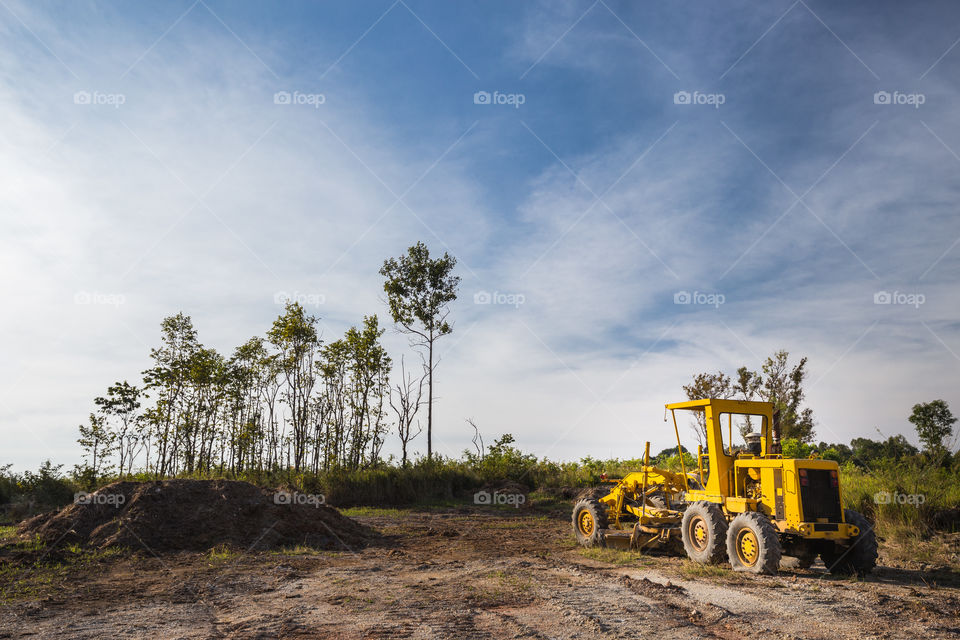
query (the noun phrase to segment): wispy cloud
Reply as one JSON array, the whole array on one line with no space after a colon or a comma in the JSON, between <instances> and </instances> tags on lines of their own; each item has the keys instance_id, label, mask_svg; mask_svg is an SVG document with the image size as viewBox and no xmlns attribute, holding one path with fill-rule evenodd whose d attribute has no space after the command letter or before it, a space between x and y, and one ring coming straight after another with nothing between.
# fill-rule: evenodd
<instances>
[{"instance_id":1,"label":"wispy cloud","mask_svg":"<svg viewBox=\"0 0 960 640\"><path fill-rule=\"evenodd\" d=\"M933 10L901 11L897 27L878 16L862 27L865 8L780 3L764 8L692 8L577 2L511 8L475 30L430 5L385 3L351 16L275 14L276 30L260 26L254 7L184 2L148 16L117 9L81 21L39 5L4 1L12 11L0 24L6 55L0 58L0 173L0 296L4 298L0 408L8 460L31 467L42 459L77 462L75 426L113 380L139 377L162 316L182 310L193 316L205 341L223 351L266 329L278 311L275 293L314 296L327 339L382 307L378 269L382 260L420 239L461 258L463 283L455 333L442 344L438 438L450 454L469 444L462 417L473 417L489 433L513 432L523 447L556 457L623 455L623 446L670 445L658 419L693 372L750 365L779 347L811 358L812 404L825 440L903 430L911 404L940 396L955 404L960 330L954 311L960 258L955 113L956 40ZM474 103L475 91L523 93L523 106ZM675 304L681 292L716 301L723 304ZM404 339L390 335L392 349L405 349ZM922 93L922 105L896 102ZM881 292L902 297L875 304Z\"/></svg>"}]
</instances>

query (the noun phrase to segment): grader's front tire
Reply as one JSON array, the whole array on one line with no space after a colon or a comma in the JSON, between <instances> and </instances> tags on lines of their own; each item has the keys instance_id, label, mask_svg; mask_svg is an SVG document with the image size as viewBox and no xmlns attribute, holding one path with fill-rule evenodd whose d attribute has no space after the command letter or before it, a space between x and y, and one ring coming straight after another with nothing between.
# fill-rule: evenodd
<instances>
[{"instance_id":1,"label":"grader's front tire","mask_svg":"<svg viewBox=\"0 0 960 640\"><path fill-rule=\"evenodd\" d=\"M729 561L735 571L774 575L778 572L782 553L778 535L776 530L768 518L757 512L746 512L738 515L732 520L728 528L726 544Z\"/></svg>"},{"instance_id":2,"label":"grader's front tire","mask_svg":"<svg viewBox=\"0 0 960 640\"><path fill-rule=\"evenodd\" d=\"M698 501L689 505L684 512L681 524L681 536L686 553L690 559L701 564L720 564L725 558L725 541L727 529L727 523L721 508L716 504L704 501Z\"/></svg>"},{"instance_id":3,"label":"grader's front tire","mask_svg":"<svg viewBox=\"0 0 960 640\"><path fill-rule=\"evenodd\" d=\"M833 544L824 547L821 551L820 556L830 573L840 575L853 575L863 576L869 573L875 568L878 557L878 546L873 526L866 518L856 511L844 509L844 522L857 526L860 531L857 537L851 539L849 545Z\"/></svg>"},{"instance_id":4,"label":"grader's front tire","mask_svg":"<svg viewBox=\"0 0 960 640\"><path fill-rule=\"evenodd\" d=\"M608 526L608 508L596 498L585 498L575 504L572 516L572 523L577 540L583 547L605 547L605 540L603 532Z\"/></svg>"}]
</instances>

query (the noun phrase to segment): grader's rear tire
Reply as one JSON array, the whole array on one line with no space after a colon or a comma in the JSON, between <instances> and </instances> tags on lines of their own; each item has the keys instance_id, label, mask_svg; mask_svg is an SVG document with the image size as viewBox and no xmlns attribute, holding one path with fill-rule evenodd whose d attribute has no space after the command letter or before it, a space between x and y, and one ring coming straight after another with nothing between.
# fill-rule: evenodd
<instances>
[{"instance_id":1,"label":"grader's rear tire","mask_svg":"<svg viewBox=\"0 0 960 640\"><path fill-rule=\"evenodd\" d=\"M782 553L778 535L775 528L768 518L757 512L746 512L737 515L729 525L726 543L728 557L732 568L736 571L774 575L778 572Z\"/></svg>"},{"instance_id":2,"label":"grader's rear tire","mask_svg":"<svg viewBox=\"0 0 960 640\"><path fill-rule=\"evenodd\" d=\"M720 507L716 504L704 501L698 501L689 505L684 512L681 524L681 536L684 548L689 558L694 561L703 564L720 564L725 558L726 553L725 542L727 530L727 522Z\"/></svg>"},{"instance_id":3,"label":"grader's rear tire","mask_svg":"<svg viewBox=\"0 0 960 640\"><path fill-rule=\"evenodd\" d=\"M608 526L608 508L596 498L585 498L576 503L573 510L572 523L577 540L583 547L605 547L605 540L603 532Z\"/></svg>"},{"instance_id":4,"label":"grader's rear tire","mask_svg":"<svg viewBox=\"0 0 960 640\"><path fill-rule=\"evenodd\" d=\"M853 575L863 576L869 573L875 568L878 556L878 547L873 525L863 516L857 512L849 509L844 509L844 521L860 528L859 536L851 539L849 545L833 544L827 544L821 551L820 556L830 573L840 575Z\"/></svg>"}]
</instances>

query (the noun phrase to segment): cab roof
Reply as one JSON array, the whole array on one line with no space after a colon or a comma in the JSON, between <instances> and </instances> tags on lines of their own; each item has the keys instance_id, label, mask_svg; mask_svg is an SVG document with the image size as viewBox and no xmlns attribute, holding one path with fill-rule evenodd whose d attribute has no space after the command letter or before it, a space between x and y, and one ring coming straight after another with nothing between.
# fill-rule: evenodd
<instances>
[{"instance_id":1,"label":"cab roof","mask_svg":"<svg viewBox=\"0 0 960 640\"><path fill-rule=\"evenodd\" d=\"M675 403L665 404L667 410L686 410L703 411L706 406L712 406L725 413L738 413L754 415L764 415L773 411L774 407L773 403L767 402L724 399L701 399Z\"/></svg>"}]
</instances>

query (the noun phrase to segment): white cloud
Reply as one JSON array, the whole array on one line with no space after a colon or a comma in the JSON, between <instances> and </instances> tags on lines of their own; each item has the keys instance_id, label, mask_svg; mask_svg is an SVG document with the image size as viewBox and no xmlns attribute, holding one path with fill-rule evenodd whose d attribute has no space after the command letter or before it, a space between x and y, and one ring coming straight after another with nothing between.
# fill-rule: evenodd
<instances>
[{"instance_id":1,"label":"white cloud","mask_svg":"<svg viewBox=\"0 0 960 640\"><path fill-rule=\"evenodd\" d=\"M469 124L440 122L430 144L409 144L367 108L362 91L342 77L325 87L322 107L273 104L275 90L315 90L310 76L278 80L240 44L216 25L187 18L122 81L116 80L152 41L86 25L82 39L20 6L16 10L83 75L79 82L49 55L3 59L2 121L0 254L2 314L0 412L9 460L33 467L43 458L76 463L75 429L110 382L140 377L161 318L181 310L193 316L202 340L224 352L268 328L278 311L276 292L318 295L327 340L371 312L386 320L377 271L383 259L419 240L460 257L464 279L455 333L440 342L436 449L451 456L468 447L472 431L462 419L474 417L488 438L511 431L523 448L556 458L639 455L646 438L658 449L671 446L672 429L661 422L664 403L677 400L692 372L750 366L780 347L810 358L810 403L821 422L817 436L830 441L909 430L905 419L913 403L942 397L956 405L956 360L923 323L960 354L955 308L959 248L917 280L960 234L955 214L957 162L919 122L920 117L950 145L952 90L931 78L924 113L876 111L869 95L821 121L821 146L793 149L746 109L721 116L800 195L878 118L882 121L806 197L810 206L881 278L876 279L800 204L724 277L724 272L792 203L792 195L723 127L718 114L691 114L671 108L672 79L663 85L663 113L564 160L590 189L555 162L524 184L525 194L509 211L491 211L486 203L498 187L473 174L472 155L491 151L497 136L520 136L539 153L541 144L520 127L490 132L479 127L431 168ZM639 46L629 33L597 34L587 19L551 54L549 65L615 69L619 49ZM522 35L520 58L530 63L586 8L571 4L553 14L556 23ZM673 305L677 290L721 292L727 299L720 309ZM125 94L121 108L73 104L73 93L83 88ZM876 290L923 292L922 308L873 305ZM475 291L523 294L520 307L472 304ZM124 296L120 306L74 304L77 292ZM677 45L660 52L671 65L694 54ZM256 42L256 53L272 65L282 54ZM429 174L403 198L414 212L393 201L429 169ZM603 198L612 211L592 202L648 152ZM403 337L390 335L394 355L406 348Z\"/></svg>"}]
</instances>

